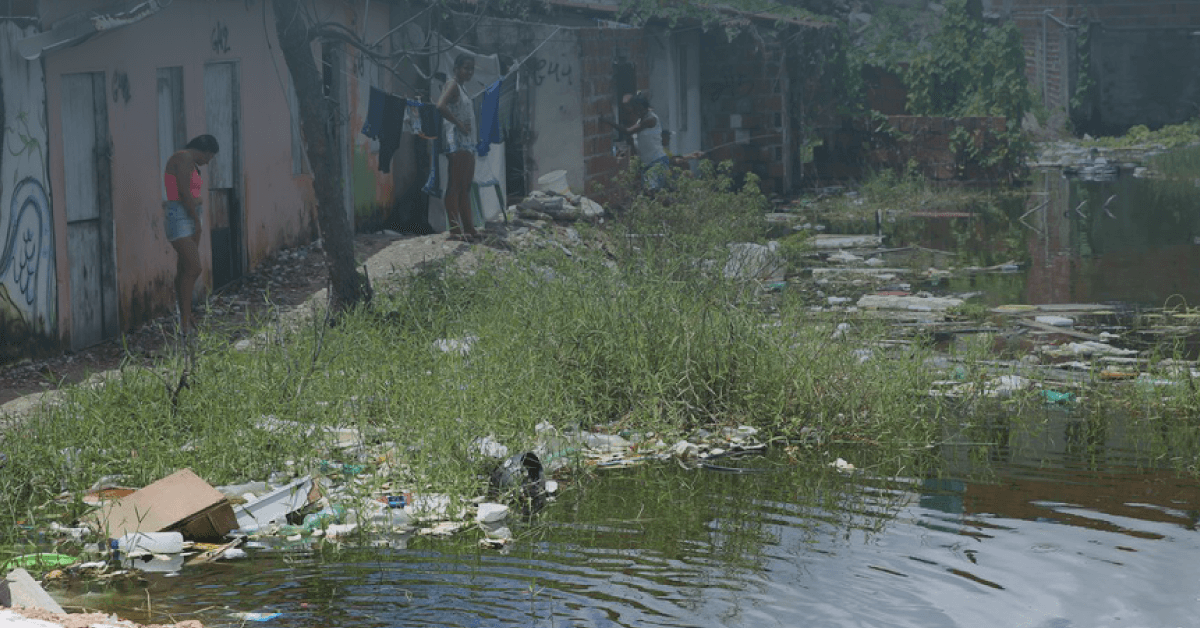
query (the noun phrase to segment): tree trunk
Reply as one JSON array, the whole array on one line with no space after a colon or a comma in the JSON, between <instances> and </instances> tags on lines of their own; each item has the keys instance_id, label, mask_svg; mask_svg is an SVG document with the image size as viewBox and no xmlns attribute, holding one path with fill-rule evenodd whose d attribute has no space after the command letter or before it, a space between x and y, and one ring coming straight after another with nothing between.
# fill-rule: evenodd
<instances>
[{"instance_id":1,"label":"tree trunk","mask_svg":"<svg viewBox=\"0 0 1200 628\"><path fill-rule=\"evenodd\" d=\"M357 272L354 254L354 236L342 197L342 186L347 183L342 180L341 147L334 145L330 120L337 112L323 92L322 75L312 52L312 38L298 0L273 0L279 44L296 91L303 144L312 170L318 221L332 287L331 304L335 312L370 301L371 291L365 277Z\"/></svg>"}]
</instances>

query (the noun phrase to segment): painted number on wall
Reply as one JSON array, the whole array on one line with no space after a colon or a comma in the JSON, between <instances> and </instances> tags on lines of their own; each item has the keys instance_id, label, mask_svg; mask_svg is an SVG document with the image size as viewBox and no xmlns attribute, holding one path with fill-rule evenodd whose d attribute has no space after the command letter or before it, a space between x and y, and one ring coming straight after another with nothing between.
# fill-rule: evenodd
<instances>
[{"instance_id":1,"label":"painted number on wall","mask_svg":"<svg viewBox=\"0 0 1200 628\"><path fill-rule=\"evenodd\" d=\"M572 76L573 68L568 64L561 64L557 62L552 62L542 58L533 59L532 70L533 68L533 79L534 84L540 86L548 78L552 77L556 83L566 82L569 85L573 85Z\"/></svg>"}]
</instances>

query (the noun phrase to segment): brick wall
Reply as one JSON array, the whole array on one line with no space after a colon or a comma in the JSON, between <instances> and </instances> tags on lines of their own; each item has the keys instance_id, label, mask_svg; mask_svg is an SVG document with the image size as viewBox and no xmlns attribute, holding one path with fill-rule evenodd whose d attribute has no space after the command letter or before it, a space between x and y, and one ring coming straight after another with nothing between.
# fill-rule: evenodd
<instances>
[{"instance_id":1,"label":"brick wall","mask_svg":"<svg viewBox=\"0 0 1200 628\"><path fill-rule=\"evenodd\" d=\"M866 93L867 107L871 110L890 115L901 115L907 113L907 89L899 75L885 68L874 66L864 66L862 70L862 77Z\"/></svg>"},{"instance_id":2,"label":"brick wall","mask_svg":"<svg viewBox=\"0 0 1200 628\"><path fill-rule=\"evenodd\" d=\"M915 162L924 176L934 181L951 182L992 181L1006 178L1009 174L1000 166L986 167L971 158L971 151L955 143L955 135L967 134L969 144L977 154L987 154L998 145L997 137L1005 131L1005 117L963 117L959 118L894 115L887 117L888 124L882 127L877 119L866 117L846 118L840 128L827 135L814 166L819 177L824 180L859 179L872 170L884 169L904 170L911 161Z\"/></svg>"},{"instance_id":3,"label":"brick wall","mask_svg":"<svg viewBox=\"0 0 1200 628\"><path fill-rule=\"evenodd\" d=\"M580 76L582 104L581 108L584 139L584 182L586 193L603 198L602 190L620 170L621 166L613 152L614 129L602 120L612 120L616 94L614 79L614 62L629 62L635 67L637 89L648 89L647 53L644 39L645 35L641 29L590 28L578 30L581 69Z\"/></svg>"},{"instance_id":4,"label":"brick wall","mask_svg":"<svg viewBox=\"0 0 1200 628\"><path fill-rule=\"evenodd\" d=\"M705 134L702 144L708 158L716 161L733 160L735 173L753 172L761 178L760 187L765 194L785 193L786 163L784 154L785 96L786 81L783 75L783 50L775 46L761 47L749 35L742 35L730 43L722 30L704 34L701 43L701 124Z\"/></svg>"},{"instance_id":5,"label":"brick wall","mask_svg":"<svg viewBox=\"0 0 1200 628\"><path fill-rule=\"evenodd\" d=\"M1200 91L1192 70L1200 57L1190 32L1200 30L1200 2L1193 0L990 0L988 10L1013 21L1022 32L1028 78L1049 110L1068 112L1078 84L1078 72L1086 70L1097 90L1084 96L1083 108L1071 111L1077 131L1111 134L1123 132L1134 123L1153 127L1180 122L1199 113L1193 104ZM1087 68L1080 68L1077 44L1084 32L1089 36L1088 57L1092 61Z\"/></svg>"}]
</instances>

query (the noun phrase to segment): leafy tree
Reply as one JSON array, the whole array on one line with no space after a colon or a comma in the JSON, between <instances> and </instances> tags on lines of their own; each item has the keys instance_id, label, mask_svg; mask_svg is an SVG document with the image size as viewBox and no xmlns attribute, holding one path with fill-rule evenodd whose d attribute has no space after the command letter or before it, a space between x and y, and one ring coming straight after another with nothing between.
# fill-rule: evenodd
<instances>
[{"instance_id":1,"label":"leafy tree","mask_svg":"<svg viewBox=\"0 0 1200 628\"><path fill-rule=\"evenodd\" d=\"M916 54L902 72L908 88L908 110L915 115L958 116L976 116L999 115L1018 125L1032 103L1024 72L1025 62L1020 33L1012 23L990 29L969 11L967 0L949 0L940 29L931 39L929 48Z\"/></svg>"},{"instance_id":2,"label":"leafy tree","mask_svg":"<svg viewBox=\"0 0 1200 628\"><path fill-rule=\"evenodd\" d=\"M960 130L951 140L972 160L987 166L1002 164L1012 168L1025 150L1026 143L1020 131L1023 117L1033 104L1024 70L1025 61L1020 32L1013 23L989 29L979 15L978 0L948 0L940 29L931 38L929 47L913 56L901 71L908 90L908 110L915 115L948 116L1002 116L1006 118L1006 131L1000 139L999 148L982 153L966 132Z\"/></svg>"}]
</instances>

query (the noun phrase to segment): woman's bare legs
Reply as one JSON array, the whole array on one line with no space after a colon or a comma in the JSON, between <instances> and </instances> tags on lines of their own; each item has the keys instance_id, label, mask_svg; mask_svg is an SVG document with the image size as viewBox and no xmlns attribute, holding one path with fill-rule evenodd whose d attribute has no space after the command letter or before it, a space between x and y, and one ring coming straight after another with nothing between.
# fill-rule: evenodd
<instances>
[{"instance_id":1,"label":"woman's bare legs","mask_svg":"<svg viewBox=\"0 0 1200 628\"><path fill-rule=\"evenodd\" d=\"M199 236L198 232L190 236L171 241L171 245L177 251L177 275L175 281L175 287L180 317L180 330L186 333L193 331L194 325L192 318L192 297L195 284L201 273L201 267L198 248Z\"/></svg>"},{"instance_id":2,"label":"woman's bare legs","mask_svg":"<svg viewBox=\"0 0 1200 628\"><path fill-rule=\"evenodd\" d=\"M478 234L473 224L470 196L470 186L473 180L475 157L471 151L456 151L449 154L449 176L445 201L450 234L463 234L474 237Z\"/></svg>"}]
</instances>

